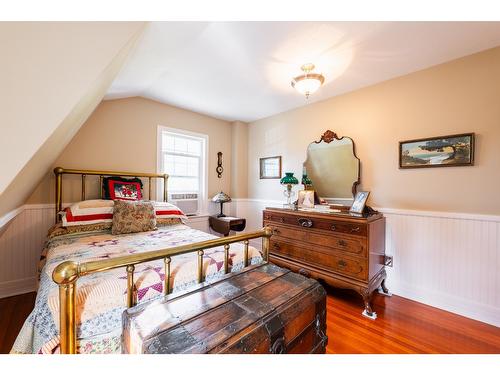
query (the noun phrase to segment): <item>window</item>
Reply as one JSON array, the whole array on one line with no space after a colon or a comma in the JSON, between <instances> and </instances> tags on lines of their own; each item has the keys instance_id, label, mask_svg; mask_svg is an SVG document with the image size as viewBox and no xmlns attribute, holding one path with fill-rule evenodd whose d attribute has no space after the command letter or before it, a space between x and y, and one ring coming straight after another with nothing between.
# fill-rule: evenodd
<instances>
[{"instance_id":1,"label":"window","mask_svg":"<svg viewBox=\"0 0 500 375\"><path fill-rule=\"evenodd\" d=\"M205 198L206 192L206 154L208 138L206 135L175 129L160 126L158 129L158 165L160 173L165 173L169 174L168 185L169 199L173 198L193 198L192 194L196 194L201 203L202 198Z\"/></svg>"}]
</instances>

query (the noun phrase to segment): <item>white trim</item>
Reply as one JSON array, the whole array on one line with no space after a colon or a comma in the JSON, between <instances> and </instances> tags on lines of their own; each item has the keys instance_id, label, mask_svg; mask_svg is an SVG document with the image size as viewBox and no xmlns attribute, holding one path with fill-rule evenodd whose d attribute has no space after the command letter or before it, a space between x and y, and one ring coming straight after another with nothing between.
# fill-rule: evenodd
<instances>
[{"instance_id":1,"label":"white trim","mask_svg":"<svg viewBox=\"0 0 500 375\"><path fill-rule=\"evenodd\" d=\"M0 229L10 222L13 219L18 215L24 211L25 207L24 205L19 207L9 212L0 218Z\"/></svg>"},{"instance_id":2,"label":"white trim","mask_svg":"<svg viewBox=\"0 0 500 375\"><path fill-rule=\"evenodd\" d=\"M165 131L204 139L204 143L202 153L203 157L202 158L203 166L201 169L201 184L202 182L201 191L199 194L199 209L198 213L206 211L205 202L208 198L208 175L209 173L208 169L209 165L208 155L209 145L209 138L208 134L194 132L176 128L158 125L157 130L157 148L156 152L157 158L157 173L162 173L162 159L160 156L162 148L161 139L162 141L161 133ZM163 191L160 186L161 182L157 180L157 200L161 200L159 193Z\"/></svg>"},{"instance_id":3,"label":"white trim","mask_svg":"<svg viewBox=\"0 0 500 375\"><path fill-rule=\"evenodd\" d=\"M30 277L30 278L8 281L4 282L0 282L0 298L3 298L21 294L32 292L37 290L37 281L36 277Z\"/></svg>"},{"instance_id":4,"label":"white trim","mask_svg":"<svg viewBox=\"0 0 500 375\"><path fill-rule=\"evenodd\" d=\"M373 208L383 213L397 215L429 217L444 218L481 221L500 222L500 215L489 215L481 214L463 213L451 212L433 211L411 210L405 209L385 208L381 208L375 207Z\"/></svg>"},{"instance_id":5,"label":"white trim","mask_svg":"<svg viewBox=\"0 0 500 375\"><path fill-rule=\"evenodd\" d=\"M399 283L397 288L392 288L391 291L393 294L437 308L499 327L500 327L500 308L465 299L452 295L438 292L431 289L414 287L406 283Z\"/></svg>"}]
</instances>

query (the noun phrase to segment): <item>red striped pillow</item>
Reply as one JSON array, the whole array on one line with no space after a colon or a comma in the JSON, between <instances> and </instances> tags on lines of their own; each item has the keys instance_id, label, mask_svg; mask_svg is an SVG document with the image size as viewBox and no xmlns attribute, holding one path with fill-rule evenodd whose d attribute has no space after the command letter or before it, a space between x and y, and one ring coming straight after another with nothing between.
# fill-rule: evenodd
<instances>
[{"instance_id":1,"label":"red striped pillow","mask_svg":"<svg viewBox=\"0 0 500 375\"><path fill-rule=\"evenodd\" d=\"M170 203L166 202L153 202L154 207L156 216L158 219L162 219L177 218L183 221L187 219L187 217L181 209L174 205Z\"/></svg>"},{"instance_id":2,"label":"red striped pillow","mask_svg":"<svg viewBox=\"0 0 500 375\"><path fill-rule=\"evenodd\" d=\"M63 227L72 226L105 223L111 223L113 218L113 208L114 202L107 200L89 200L76 203L65 209L62 218L62 223Z\"/></svg>"}]
</instances>

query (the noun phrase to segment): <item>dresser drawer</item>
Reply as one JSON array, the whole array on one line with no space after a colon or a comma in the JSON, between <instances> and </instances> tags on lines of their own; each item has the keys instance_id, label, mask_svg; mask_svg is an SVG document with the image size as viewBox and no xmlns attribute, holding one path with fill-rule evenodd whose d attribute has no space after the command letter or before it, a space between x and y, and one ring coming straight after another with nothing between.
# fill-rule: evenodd
<instances>
[{"instance_id":1,"label":"dresser drawer","mask_svg":"<svg viewBox=\"0 0 500 375\"><path fill-rule=\"evenodd\" d=\"M264 225L269 225L273 230L273 235L276 241L289 239L304 242L308 244L322 246L344 252L349 255L363 257L367 257L367 242L366 238L358 236L348 236L332 233L323 234L323 233L306 229L289 227L274 225L270 222L264 222Z\"/></svg>"},{"instance_id":2,"label":"dresser drawer","mask_svg":"<svg viewBox=\"0 0 500 375\"><path fill-rule=\"evenodd\" d=\"M273 240L271 237L270 246L270 250L271 254L313 265L339 273L348 277L355 278L361 280L366 280L368 273L366 260L353 258L340 255L337 253L328 253L317 251L317 249L311 249L286 242Z\"/></svg>"},{"instance_id":3,"label":"dresser drawer","mask_svg":"<svg viewBox=\"0 0 500 375\"><path fill-rule=\"evenodd\" d=\"M264 221L268 221L272 223L279 223L297 226L305 228L321 229L333 233L341 233L362 236L367 236L367 226L363 223L350 223L332 218L319 218L308 216L305 212L304 216L270 211L264 211Z\"/></svg>"}]
</instances>

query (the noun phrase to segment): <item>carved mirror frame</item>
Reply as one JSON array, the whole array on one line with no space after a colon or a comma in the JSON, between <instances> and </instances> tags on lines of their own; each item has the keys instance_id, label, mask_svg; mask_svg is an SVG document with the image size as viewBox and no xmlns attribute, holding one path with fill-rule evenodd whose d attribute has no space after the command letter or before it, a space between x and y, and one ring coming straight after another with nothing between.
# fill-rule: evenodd
<instances>
[{"instance_id":1,"label":"carved mirror frame","mask_svg":"<svg viewBox=\"0 0 500 375\"><path fill-rule=\"evenodd\" d=\"M358 165L358 172L357 179L353 183L352 190L353 200L357 192L357 187L360 183L361 164L359 159L356 154L355 149L355 143L353 139L349 137L344 136L339 138L337 134L330 130L326 130L324 134L321 137L319 141L313 141L312 143L318 144L322 142L329 144L335 139L340 141L345 138L351 139L352 143L352 150L354 158L357 159ZM307 163L308 157L307 157L303 164Z\"/></svg>"}]
</instances>

